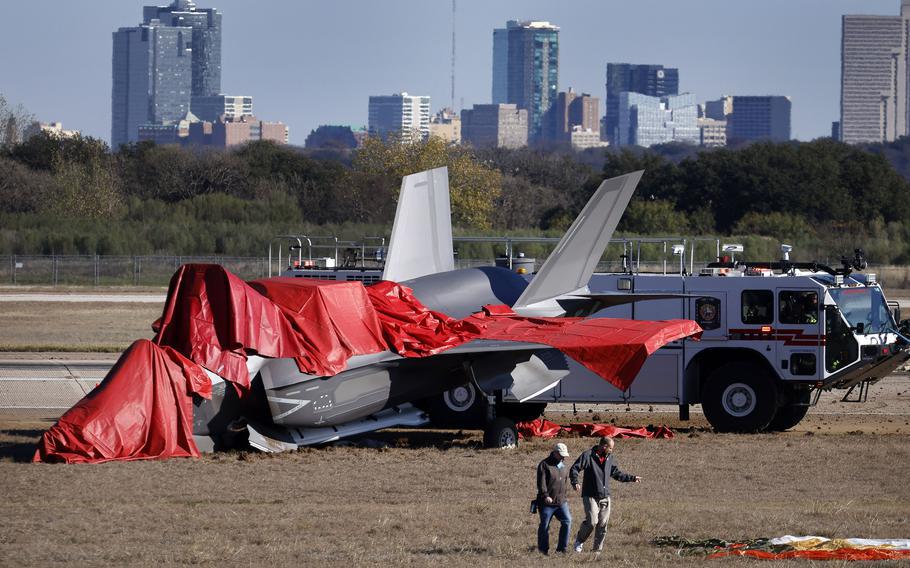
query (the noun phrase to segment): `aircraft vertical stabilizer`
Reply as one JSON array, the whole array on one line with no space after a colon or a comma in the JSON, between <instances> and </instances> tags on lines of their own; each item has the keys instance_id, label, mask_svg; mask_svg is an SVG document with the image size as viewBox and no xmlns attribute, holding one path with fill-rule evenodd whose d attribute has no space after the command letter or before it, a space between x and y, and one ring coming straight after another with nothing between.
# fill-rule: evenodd
<instances>
[{"instance_id":1,"label":"aircraft vertical stabilizer","mask_svg":"<svg viewBox=\"0 0 910 568\"><path fill-rule=\"evenodd\" d=\"M513 306L515 310L535 311L535 305L585 288L614 232L643 174L643 170L603 181L571 226ZM554 302L552 307L559 309Z\"/></svg>"},{"instance_id":2,"label":"aircraft vertical stabilizer","mask_svg":"<svg viewBox=\"0 0 910 568\"><path fill-rule=\"evenodd\" d=\"M454 263L450 204L447 167L442 167L406 176L403 179L382 279L399 282L427 275L454 270Z\"/></svg>"}]
</instances>

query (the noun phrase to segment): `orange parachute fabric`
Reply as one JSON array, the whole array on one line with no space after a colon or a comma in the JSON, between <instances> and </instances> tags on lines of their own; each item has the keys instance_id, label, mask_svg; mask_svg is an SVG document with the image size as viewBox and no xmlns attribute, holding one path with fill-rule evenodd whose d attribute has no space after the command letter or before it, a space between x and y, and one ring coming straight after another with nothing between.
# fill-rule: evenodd
<instances>
[{"instance_id":1,"label":"orange parachute fabric","mask_svg":"<svg viewBox=\"0 0 910 568\"><path fill-rule=\"evenodd\" d=\"M521 422L516 425L520 436L525 438L536 437L547 439L555 437L562 433L591 437L600 437L604 436L618 438L664 438L668 439L674 437L673 431L663 425L655 428L623 428L608 424L580 423L574 423L566 426L562 426L542 418L531 421Z\"/></svg>"}]
</instances>

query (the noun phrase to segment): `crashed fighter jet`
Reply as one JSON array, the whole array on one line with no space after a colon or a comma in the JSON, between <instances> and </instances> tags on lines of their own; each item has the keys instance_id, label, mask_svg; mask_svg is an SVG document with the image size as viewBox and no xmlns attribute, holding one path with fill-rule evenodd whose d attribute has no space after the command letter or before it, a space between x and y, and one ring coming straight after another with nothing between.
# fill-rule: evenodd
<instances>
[{"instance_id":1,"label":"crashed fighter jet","mask_svg":"<svg viewBox=\"0 0 910 568\"><path fill-rule=\"evenodd\" d=\"M44 438L35 459L87 461L192 455L199 450L229 448L238 440L265 451L281 451L326 442L391 426L426 424L441 393L470 382L479 393L508 391L521 402L555 386L567 372L566 354L618 386L631 382L649 354L671 341L700 332L698 325L688 320L647 322L585 317L604 304L603 295L591 295L586 286L641 176L641 171L604 181L530 283L520 275L496 266L454 270L447 171L443 167L404 178L382 281L366 288L359 282L316 282L293 278L273 278L245 283L217 266L187 265L174 276L154 346L136 345L125 353L92 401L92 394L72 408ZM178 422L192 420L193 444L177 429L159 427L158 442L123 443L124 434L103 433L98 425L130 422L119 417L88 422L104 413L105 387L112 392L117 374L136 373L127 360L143 360L156 376L171 376L174 392L185 388L192 396L192 409L175 393ZM507 447L517 442L513 410L522 406L491 399L484 422L487 446ZM630 297L609 302L636 301Z\"/></svg>"}]
</instances>

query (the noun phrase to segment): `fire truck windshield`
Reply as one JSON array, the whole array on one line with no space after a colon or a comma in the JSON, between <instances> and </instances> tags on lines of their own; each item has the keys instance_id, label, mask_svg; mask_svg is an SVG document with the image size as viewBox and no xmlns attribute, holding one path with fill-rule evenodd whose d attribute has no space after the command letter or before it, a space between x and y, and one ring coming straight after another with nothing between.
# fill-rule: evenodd
<instances>
[{"instance_id":1,"label":"fire truck windshield","mask_svg":"<svg viewBox=\"0 0 910 568\"><path fill-rule=\"evenodd\" d=\"M863 334L881 333L895 326L890 312L887 306L881 291L878 287L864 287L860 288L833 288L828 291L837 304L844 317L852 328L859 323L863 323L865 327Z\"/></svg>"}]
</instances>

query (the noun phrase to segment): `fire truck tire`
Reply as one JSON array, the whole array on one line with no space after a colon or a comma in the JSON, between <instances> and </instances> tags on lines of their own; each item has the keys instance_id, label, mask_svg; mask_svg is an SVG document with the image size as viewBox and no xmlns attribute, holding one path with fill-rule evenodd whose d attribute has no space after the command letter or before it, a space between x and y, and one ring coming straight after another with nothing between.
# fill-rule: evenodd
<instances>
[{"instance_id":1,"label":"fire truck tire","mask_svg":"<svg viewBox=\"0 0 910 568\"><path fill-rule=\"evenodd\" d=\"M766 429L770 431L782 431L787 430L797 425L806 415L809 409L810 395L810 390L803 390L792 393L789 403L778 408L776 414Z\"/></svg>"},{"instance_id":2,"label":"fire truck tire","mask_svg":"<svg viewBox=\"0 0 910 568\"><path fill-rule=\"evenodd\" d=\"M497 417L486 426L484 430L484 447L492 449L512 449L518 446L519 440L515 422L509 418L501 417Z\"/></svg>"},{"instance_id":3,"label":"fire truck tire","mask_svg":"<svg viewBox=\"0 0 910 568\"><path fill-rule=\"evenodd\" d=\"M486 420L487 416L487 400L470 382L453 388L426 401L424 405L433 425L440 427L463 428L481 428Z\"/></svg>"},{"instance_id":4,"label":"fire truck tire","mask_svg":"<svg viewBox=\"0 0 910 568\"><path fill-rule=\"evenodd\" d=\"M701 400L703 411L707 419L718 432L758 432L768 427L775 415L777 393L773 380L762 370L753 365L739 362L724 365L715 370L708 378L703 389Z\"/></svg>"}]
</instances>

